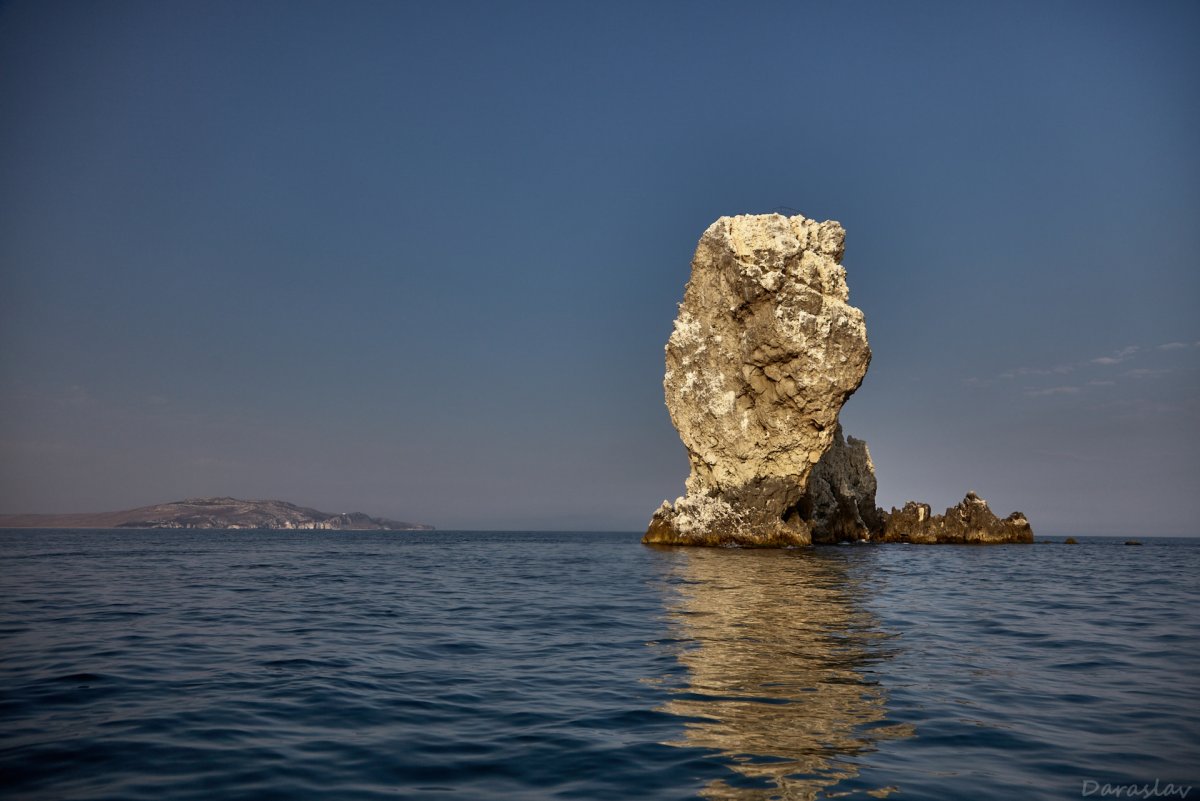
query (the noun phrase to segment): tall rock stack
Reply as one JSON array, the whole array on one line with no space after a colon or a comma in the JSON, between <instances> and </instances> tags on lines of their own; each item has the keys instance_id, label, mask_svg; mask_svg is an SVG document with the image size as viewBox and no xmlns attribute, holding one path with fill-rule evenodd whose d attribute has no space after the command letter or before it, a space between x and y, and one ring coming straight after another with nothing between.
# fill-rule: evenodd
<instances>
[{"instance_id":1,"label":"tall rock stack","mask_svg":"<svg viewBox=\"0 0 1200 801\"><path fill-rule=\"evenodd\" d=\"M862 312L849 304L843 259L845 231L840 224L774 214L721 217L702 234L693 260L691 276L666 351L665 391L667 408L688 452L691 467L686 496L664 504L655 512L643 541L651 543L772 547L810 543L811 501L805 496L811 472L834 441L839 410L863 380L871 357Z\"/></svg>"}]
</instances>

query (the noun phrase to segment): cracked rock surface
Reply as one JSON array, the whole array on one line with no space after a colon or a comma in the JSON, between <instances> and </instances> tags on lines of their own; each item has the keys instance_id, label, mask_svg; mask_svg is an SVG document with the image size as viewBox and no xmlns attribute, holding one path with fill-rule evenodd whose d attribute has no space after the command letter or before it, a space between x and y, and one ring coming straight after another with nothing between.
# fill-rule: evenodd
<instances>
[{"instance_id":1,"label":"cracked rock surface","mask_svg":"<svg viewBox=\"0 0 1200 801\"><path fill-rule=\"evenodd\" d=\"M691 276L666 348L665 396L667 408L687 450L691 468L684 497L663 504L654 514L643 541L652 543L773 547L811 543L806 493L811 472L834 441L838 414L845 401L861 384L871 358L862 311L849 304L843 257L845 232L839 223L773 214L721 217L703 233L693 259Z\"/></svg>"}]
</instances>

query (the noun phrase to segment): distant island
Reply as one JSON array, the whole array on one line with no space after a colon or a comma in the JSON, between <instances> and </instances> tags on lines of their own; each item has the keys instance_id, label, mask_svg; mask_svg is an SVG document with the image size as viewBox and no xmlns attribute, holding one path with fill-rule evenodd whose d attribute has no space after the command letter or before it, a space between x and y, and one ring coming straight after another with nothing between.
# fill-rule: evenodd
<instances>
[{"instance_id":1,"label":"distant island","mask_svg":"<svg viewBox=\"0 0 1200 801\"><path fill-rule=\"evenodd\" d=\"M242 500L229 497L211 497L184 500L121 511L94 513L0 515L0 528L142 528L165 529L261 529L284 530L376 530L399 531L434 530L434 526L373 517L360 512L332 514L278 500Z\"/></svg>"}]
</instances>

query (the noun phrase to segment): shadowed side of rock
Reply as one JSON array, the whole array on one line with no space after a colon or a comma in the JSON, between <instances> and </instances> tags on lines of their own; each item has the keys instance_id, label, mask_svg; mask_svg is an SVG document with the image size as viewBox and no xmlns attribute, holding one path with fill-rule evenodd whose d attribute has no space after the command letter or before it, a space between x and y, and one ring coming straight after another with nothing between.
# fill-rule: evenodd
<instances>
[{"instance_id":1,"label":"shadowed side of rock","mask_svg":"<svg viewBox=\"0 0 1200 801\"><path fill-rule=\"evenodd\" d=\"M814 468L802 507L815 544L861 541L937 544L976 543L1033 543L1033 533L1025 516L1018 511L1003 520L997 517L976 493L970 492L959 505L946 510L946 514L934 516L927 504L910 502L901 509L886 512L876 507L876 481L873 463L865 442L851 437L844 437L839 426L832 446Z\"/></svg>"},{"instance_id":2,"label":"shadowed side of rock","mask_svg":"<svg viewBox=\"0 0 1200 801\"><path fill-rule=\"evenodd\" d=\"M813 543L829 543L873 539L883 530L883 521L876 503L877 484L873 464L866 442L852 437L844 437L840 424L836 429L833 444L813 469L804 503L805 518L809 523Z\"/></svg>"}]
</instances>

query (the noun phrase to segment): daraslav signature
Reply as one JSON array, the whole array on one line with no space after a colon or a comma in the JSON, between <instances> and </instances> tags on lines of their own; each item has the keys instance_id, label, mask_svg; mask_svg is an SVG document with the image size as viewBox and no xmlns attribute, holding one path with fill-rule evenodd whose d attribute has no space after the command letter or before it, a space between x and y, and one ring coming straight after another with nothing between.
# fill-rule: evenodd
<instances>
[{"instance_id":1,"label":"daraslav signature","mask_svg":"<svg viewBox=\"0 0 1200 801\"><path fill-rule=\"evenodd\" d=\"M1160 779L1155 779L1154 784L1102 784L1094 780L1089 779L1082 782L1081 796L1086 797L1090 796L1124 798L1139 798L1143 799L1177 797L1181 799L1186 799L1192 790L1192 786L1179 784L1169 783L1160 786Z\"/></svg>"}]
</instances>

